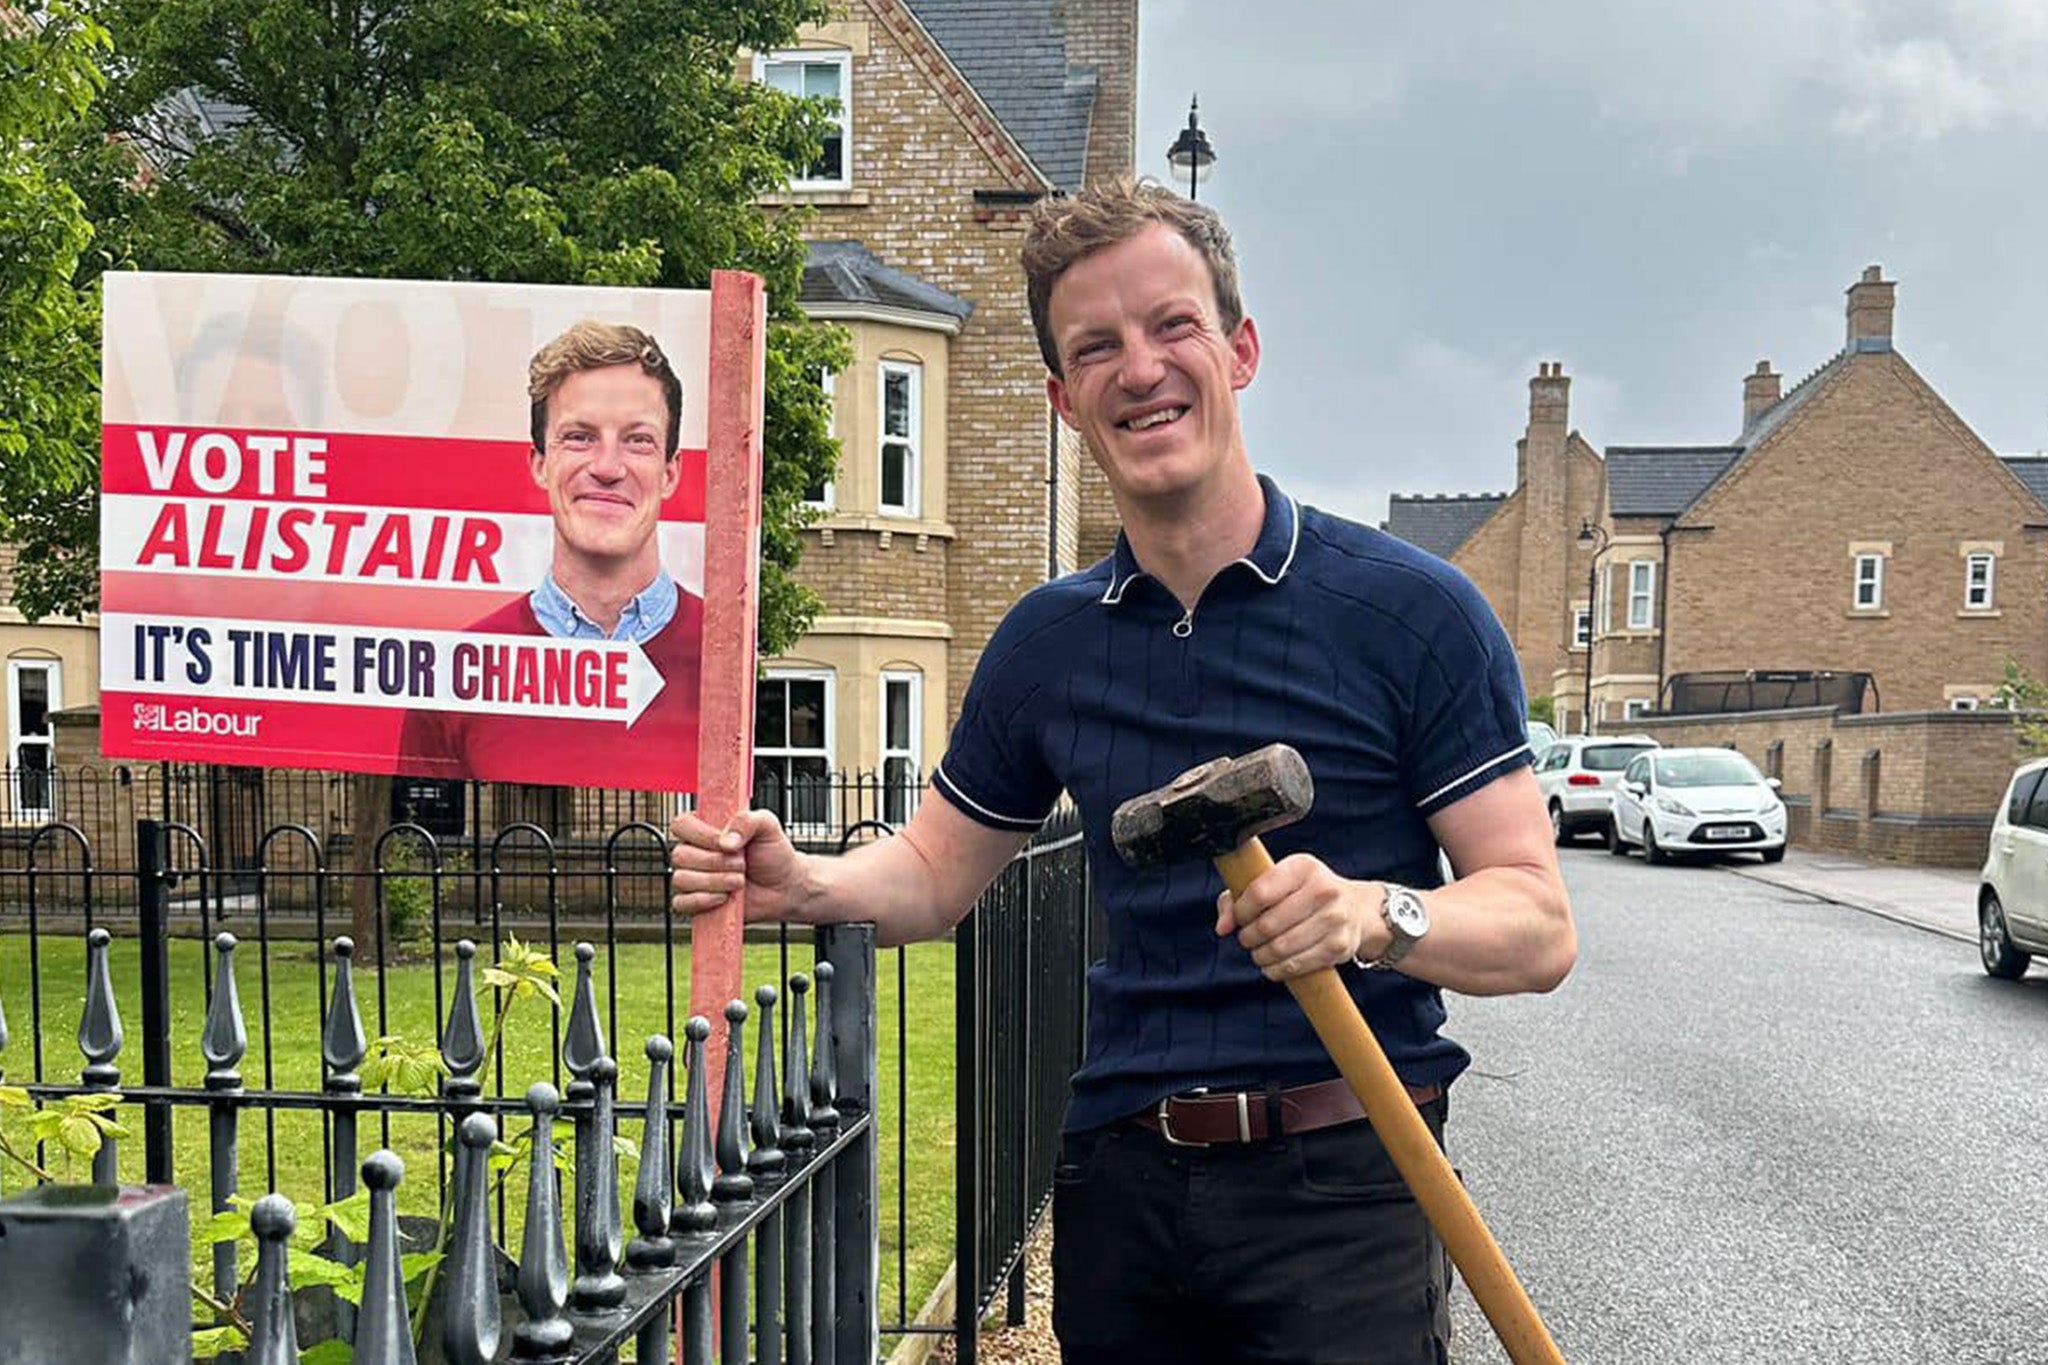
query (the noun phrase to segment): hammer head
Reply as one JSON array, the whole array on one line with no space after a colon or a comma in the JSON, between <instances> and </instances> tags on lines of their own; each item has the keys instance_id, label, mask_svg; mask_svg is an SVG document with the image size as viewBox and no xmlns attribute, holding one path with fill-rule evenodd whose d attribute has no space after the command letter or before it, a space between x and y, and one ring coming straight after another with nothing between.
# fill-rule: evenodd
<instances>
[{"instance_id":1,"label":"hammer head","mask_svg":"<svg viewBox=\"0 0 2048 1365\"><path fill-rule=\"evenodd\" d=\"M1141 868L1181 859L1209 859L1227 853L1254 836L1301 818L1313 804L1313 784L1303 758L1289 745L1273 744L1238 757L1220 758L1188 770L1167 785L1121 804L1112 817L1112 841L1128 865Z\"/></svg>"}]
</instances>

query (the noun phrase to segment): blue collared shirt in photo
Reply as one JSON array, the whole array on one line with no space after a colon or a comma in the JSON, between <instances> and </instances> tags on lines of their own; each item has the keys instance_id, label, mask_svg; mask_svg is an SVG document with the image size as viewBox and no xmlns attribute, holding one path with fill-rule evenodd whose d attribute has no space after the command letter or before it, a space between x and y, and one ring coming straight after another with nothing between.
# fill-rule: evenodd
<instances>
[{"instance_id":1,"label":"blue collared shirt in photo","mask_svg":"<svg viewBox=\"0 0 2048 1365\"><path fill-rule=\"evenodd\" d=\"M537 619L549 635L556 638L609 639L642 644L666 627L674 617L679 602L677 586L667 572L659 572L649 586L630 600L622 611L617 629L609 634L577 607L549 573L531 595L531 604Z\"/></svg>"}]
</instances>

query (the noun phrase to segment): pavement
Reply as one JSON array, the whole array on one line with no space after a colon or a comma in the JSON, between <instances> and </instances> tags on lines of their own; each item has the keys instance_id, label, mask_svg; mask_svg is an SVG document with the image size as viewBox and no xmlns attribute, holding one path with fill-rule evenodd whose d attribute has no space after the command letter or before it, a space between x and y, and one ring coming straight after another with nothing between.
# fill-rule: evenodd
<instances>
[{"instance_id":1,"label":"pavement","mask_svg":"<svg viewBox=\"0 0 2048 1365\"><path fill-rule=\"evenodd\" d=\"M1842 854L1792 848L1781 863L1767 866L1748 862L1723 864L1725 871L1970 943L1977 939L1976 900L1979 878L1975 869L1921 867L1873 862Z\"/></svg>"}]
</instances>

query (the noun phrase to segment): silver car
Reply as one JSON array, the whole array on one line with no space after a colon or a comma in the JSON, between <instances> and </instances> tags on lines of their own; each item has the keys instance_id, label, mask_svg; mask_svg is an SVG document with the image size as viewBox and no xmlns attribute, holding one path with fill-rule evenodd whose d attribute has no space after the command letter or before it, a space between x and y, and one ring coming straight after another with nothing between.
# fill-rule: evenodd
<instances>
[{"instance_id":1,"label":"silver car","mask_svg":"<svg viewBox=\"0 0 2048 1365\"><path fill-rule=\"evenodd\" d=\"M1604 834L1610 822L1613 791L1623 769L1637 755L1659 746L1655 740L1643 736L1599 737L1572 735L1556 739L1536 763L1535 775L1557 844L1566 845L1585 832Z\"/></svg>"},{"instance_id":2,"label":"silver car","mask_svg":"<svg viewBox=\"0 0 2048 1365\"><path fill-rule=\"evenodd\" d=\"M1647 861L1656 864L1680 855L1755 851L1768 863L1783 860L1786 842L1786 809L1778 794L1779 780L1764 778L1742 753L1722 748L1667 748L1646 752L1631 760L1615 790L1608 848L1613 854L1624 855L1630 846L1642 846Z\"/></svg>"},{"instance_id":3,"label":"silver car","mask_svg":"<svg viewBox=\"0 0 2048 1365\"><path fill-rule=\"evenodd\" d=\"M1982 966L1989 975L2012 980L2024 975L2034 954L2048 952L2048 758L2022 764L2014 773L1992 828L1978 894L1979 942Z\"/></svg>"}]
</instances>

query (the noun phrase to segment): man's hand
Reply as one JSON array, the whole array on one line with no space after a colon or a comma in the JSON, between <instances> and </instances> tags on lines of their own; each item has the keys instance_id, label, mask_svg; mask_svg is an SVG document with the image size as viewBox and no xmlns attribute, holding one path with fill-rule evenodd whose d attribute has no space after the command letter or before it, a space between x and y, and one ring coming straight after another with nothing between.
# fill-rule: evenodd
<instances>
[{"instance_id":1,"label":"man's hand","mask_svg":"<svg viewBox=\"0 0 2048 1365\"><path fill-rule=\"evenodd\" d=\"M1378 956L1392 939L1380 909L1385 895L1382 882L1344 879L1312 855L1296 853L1285 858L1252 882L1241 897L1233 898L1227 889L1218 897L1216 932L1219 937L1234 933L1267 978L1280 982L1362 957L1369 961Z\"/></svg>"},{"instance_id":2,"label":"man's hand","mask_svg":"<svg viewBox=\"0 0 2048 1365\"><path fill-rule=\"evenodd\" d=\"M773 812L756 810L738 813L722 830L690 813L677 815L670 830L676 842L671 854L671 911L680 915L693 915L723 907L732 892L744 890L748 921L800 920L808 885L805 857L795 850Z\"/></svg>"}]
</instances>

